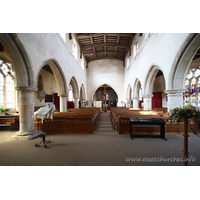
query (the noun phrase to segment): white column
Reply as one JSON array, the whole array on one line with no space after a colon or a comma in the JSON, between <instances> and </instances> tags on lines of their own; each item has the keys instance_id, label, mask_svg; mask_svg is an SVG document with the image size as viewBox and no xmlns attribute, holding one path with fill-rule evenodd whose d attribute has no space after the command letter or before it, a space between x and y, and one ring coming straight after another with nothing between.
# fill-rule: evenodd
<instances>
[{"instance_id":1,"label":"white column","mask_svg":"<svg viewBox=\"0 0 200 200\"><path fill-rule=\"evenodd\" d=\"M168 98L167 105L168 103L167 109L168 107L168 113L171 110L176 107L183 107L183 95L185 91L184 89L179 89L181 90L166 90L165 92L167 95L167 100Z\"/></svg>"},{"instance_id":2,"label":"white column","mask_svg":"<svg viewBox=\"0 0 200 200\"><path fill-rule=\"evenodd\" d=\"M34 94L37 89L38 88L30 87L19 87L15 89L17 89L19 93L19 123L20 129L13 137L12 135L12 139L32 139L36 137L41 134L41 131L36 130L34 127L34 120L33 116L34 112Z\"/></svg>"},{"instance_id":3,"label":"white column","mask_svg":"<svg viewBox=\"0 0 200 200\"><path fill-rule=\"evenodd\" d=\"M60 101L60 112L66 112L67 110L67 94L61 94L59 95L60 99L59 97Z\"/></svg>"},{"instance_id":4,"label":"white column","mask_svg":"<svg viewBox=\"0 0 200 200\"><path fill-rule=\"evenodd\" d=\"M139 105L139 101L137 97L135 98L133 98L133 108L138 108L139 107L138 103Z\"/></svg>"},{"instance_id":5,"label":"white column","mask_svg":"<svg viewBox=\"0 0 200 200\"><path fill-rule=\"evenodd\" d=\"M79 108L79 105L78 98L74 98L74 108Z\"/></svg>"},{"instance_id":6,"label":"white column","mask_svg":"<svg viewBox=\"0 0 200 200\"><path fill-rule=\"evenodd\" d=\"M144 106L143 110L152 110L152 99L153 95L145 95L144 97L143 95L143 100Z\"/></svg>"}]
</instances>

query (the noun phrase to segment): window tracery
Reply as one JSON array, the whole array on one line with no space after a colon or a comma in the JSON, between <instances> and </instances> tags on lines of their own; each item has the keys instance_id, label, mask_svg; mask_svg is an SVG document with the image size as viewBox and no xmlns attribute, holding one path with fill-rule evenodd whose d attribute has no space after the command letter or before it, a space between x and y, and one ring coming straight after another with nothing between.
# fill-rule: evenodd
<instances>
[{"instance_id":1,"label":"window tracery","mask_svg":"<svg viewBox=\"0 0 200 200\"><path fill-rule=\"evenodd\" d=\"M189 104L189 103L193 105L193 106L200 107L200 66L199 68L189 69L186 78L185 83L185 87L184 104L185 106Z\"/></svg>"},{"instance_id":2,"label":"window tracery","mask_svg":"<svg viewBox=\"0 0 200 200\"><path fill-rule=\"evenodd\" d=\"M14 73L12 69L12 64L4 62L3 60L0 60L0 104L8 108L14 108Z\"/></svg>"}]
</instances>

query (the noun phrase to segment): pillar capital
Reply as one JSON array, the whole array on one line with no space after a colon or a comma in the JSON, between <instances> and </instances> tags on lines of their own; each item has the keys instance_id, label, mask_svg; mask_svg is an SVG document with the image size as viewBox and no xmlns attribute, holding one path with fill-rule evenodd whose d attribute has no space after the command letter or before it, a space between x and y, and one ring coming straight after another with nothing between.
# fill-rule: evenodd
<instances>
[{"instance_id":1,"label":"pillar capital","mask_svg":"<svg viewBox=\"0 0 200 200\"><path fill-rule=\"evenodd\" d=\"M21 86L19 87L15 87L16 90L29 91L38 91L38 88L33 86Z\"/></svg>"},{"instance_id":2,"label":"pillar capital","mask_svg":"<svg viewBox=\"0 0 200 200\"><path fill-rule=\"evenodd\" d=\"M154 96L152 95L144 95L141 97L146 98L152 98Z\"/></svg>"},{"instance_id":3,"label":"pillar capital","mask_svg":"<svg viewBox=\"0 0 200 200\"><path fill-rule=\"evenodd\" d=\"M67 97L69 95L67 94L60 94L57 96L62 97Z\"/></svg>"},{"instance_id":4,"label":"pillar capital","mask_svg":"<svg viewBox=\"0 0 200 200\"><path fill-rule=\"evenodd\" d=\"M176 94L174 95L178 94L186 92L185 91L185 89L174 89L170 90L165 90L164 92L167 94L173 94L171 95Z\"/></svg>"},{"instance_id":5,"label":"pillar capital","mask_svg":"<svg viewBox=\"0 0 200 200\"><path fill-rule=\"evenodd\" d=\"M168 101L168 112L174 108L177 107L183 107L183 94L185 91L185 89L179 89L175 90L165 90L166 95L167 93Z\"/></svg>"}]
</instances>

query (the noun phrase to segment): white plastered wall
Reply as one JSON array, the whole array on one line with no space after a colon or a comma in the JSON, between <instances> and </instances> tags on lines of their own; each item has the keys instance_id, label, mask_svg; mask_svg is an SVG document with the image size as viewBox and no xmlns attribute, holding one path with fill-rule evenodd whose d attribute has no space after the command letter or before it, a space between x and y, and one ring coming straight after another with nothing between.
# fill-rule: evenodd
<instances>
[{"instance_id":1,"label":"white plastered wall","mask_svg":"<svg viewBox=\"0 0 200 200\"><path fill-rule=\"evenodd\" d=\"M93 95L98 88L104 84L106 84L113 88L117 94L119 99L119 101L124 101L124 75L125 69L123 66L123 62L119 60L107 59L103 60L101 60L93 61L89 62L87 70L87 94L88 100L92 100Z\"/></svg>"},{"instance_id":2,"label":"white plastered wall","mask_svg":"<svg viewBox=\"0 0 200 200\"><path fill-rule=\"evenodd\" d=\"M143 95L147 95L144 91L146 79L152 66L155 66L163 72L165 81L166 88L167 90L169 75L171 73L171 69L174 62L175 61L180 49L186 40L189 35L188 33L174 34L167 33L163 34L159 34L153 33L149 39L145 40L145 33L141 38L137 35L133 43L138 41L139 45L139 51L135 58L133 56L133 52L130 58L130 66L127 70L127 65L125 72L125 82L124 87L126 90L129 84L132 86L137 78L141 81ZM124 94L125 96L128 94Z\"/></svg>"},{"instance_id":3,"label":"white plastered wall","mask_svg":"<svg viewBox=\"0 0 200 200\"><path fill-rule=\"evenodd\" d=\"M57 87L56 84L55 78L53 74L48 72L43 69L41 70L39 75L43 76L42 77L44 89L44 92L48 95L53 95L53 93L58 93ZM36 92L34 97L35 99L35 106L43 106L49 104L49 102L45 103L45 99L44 98L41 102L37 97L37 93Z\"/></svg>"},{"instance_id":4,"label":"white plastered wall","mask_svg":"<svg viewBox=\"0 0 200 200\"><path fill-rule=\"evenodd\" d=\"M86 89L86 70L83 70L81 66L81 61L79 53L79 46L77 50L78 55L77 56L77 61L73 56L71 48L72 40L69 40L67 36L66 38L66 42L61 38L59 34L53 33L42 33L38 34L24 33L22 34L17 34L17 36L26 50L28 54L31 63L32 63L34 74L35 86L37 85L37 81L39 73L41 69L45 64L48 61L57 61L55 62L59 64L60 69L63 74L64 75L66 84L68 90L69 83L72 77L76 77L77 83L79 87L83 84ZM64 92L67 94L67 91ZM80 91L80 87L78 90Z\"/></svg>"}]
</instances>

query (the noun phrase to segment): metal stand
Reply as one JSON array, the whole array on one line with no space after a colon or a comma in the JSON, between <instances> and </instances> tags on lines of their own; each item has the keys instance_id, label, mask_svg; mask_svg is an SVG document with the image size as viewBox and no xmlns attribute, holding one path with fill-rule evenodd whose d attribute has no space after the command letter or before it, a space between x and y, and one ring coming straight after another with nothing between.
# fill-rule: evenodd
<instances>
[{"instance_id":1,"label":"metal stand","mask_svg":"<svg viewBox=\"0 0 200 200\"><path fill-rule=\"evenodd\" d=\"M47 136L45 132L44 131L44 124L45 120L43 120L43 131L40 137L42 138L42 140L39 144L37 143L36 142L35 147L39 147L42 142L43 142L45 148L47 148L46 142L48 144L52 141L50 140L48 141L44 138Z\"/></svg>"}]
</instances>

